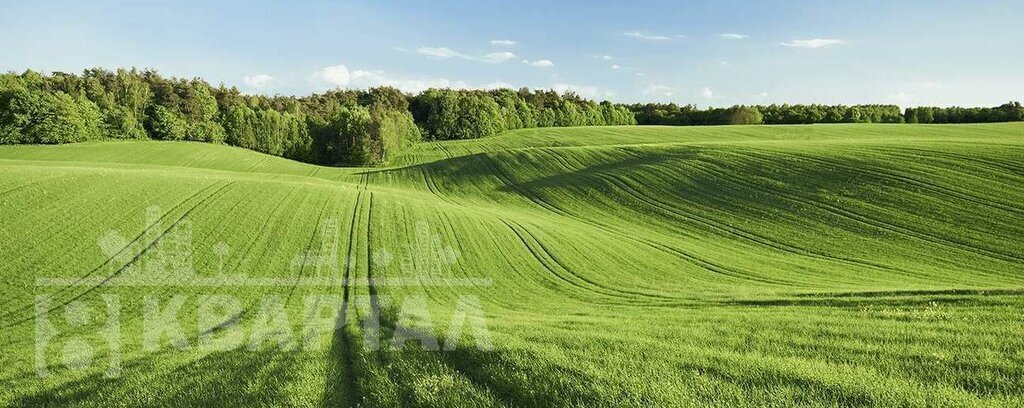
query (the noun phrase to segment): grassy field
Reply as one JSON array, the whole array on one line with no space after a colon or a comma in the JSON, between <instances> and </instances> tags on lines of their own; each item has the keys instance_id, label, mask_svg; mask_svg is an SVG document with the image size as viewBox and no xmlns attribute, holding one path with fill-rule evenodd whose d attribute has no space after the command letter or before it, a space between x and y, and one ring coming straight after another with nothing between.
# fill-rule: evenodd
<instances>
[{"instance_id":1,"label":"grassy field","mask_svg":"<svg viewBox=\"0 0 1024 408\"><path fill-rule=\"evenodd\" d=\"M185 404L425 406L786 406L790 405L1009 406L1024 402L1024 125L885 125L567 128L523 130L485 139L421 144L393 159L392 168L321 168L227 146L165 142L109 142L72 145L0 147L0 359L0 405L181 405Z\"/></svg>"}]
</instances>

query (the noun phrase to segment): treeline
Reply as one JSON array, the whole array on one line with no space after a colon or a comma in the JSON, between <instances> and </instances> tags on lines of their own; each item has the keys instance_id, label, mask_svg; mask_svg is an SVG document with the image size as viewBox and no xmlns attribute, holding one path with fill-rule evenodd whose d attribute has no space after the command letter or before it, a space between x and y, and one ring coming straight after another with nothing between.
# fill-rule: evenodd
<instances>
[{"instance_id":1,"label":"treeline","mask_svg":"<svg viewBox=\"0 0 1024 408\"><path fill-rule=\"evenodd\" d=\"M999 122L1024 121L1024 107L1018 102L1011 102L992 108L974 108L952 107L945 108L935 107L925 107L907 108L905 112L905 122L910 123L974 123Z\"/></svg>"},{"instance_id":2,"label":"treeline","mask_svg":"<svg viewBox=\"0 0 1024 408\"><path fill-rule=\"evenodd\" d=\"M524 128L613 125L635 125L636 121L632 113L624 106L617 106L607 101L596 103L572 93L560 94L552 90L531 90L523 88L518 91L503 89L489 91L473 90L430 89L411 98L410 107L412 114L428 139L470 139L496 134L504 131Z\"/></svg>"},{"instance_id":3,"label":"treeline","mask_svg":"<svg viewBox=\"0 0 1024 408\"><path fill-rule=\"evenodd\" d=\"M868 104L864 105L795 105L781 104L748 106L740 105L727 108L713 108L701 109L693 105L684 105L653 103L624 105L633 113L639 125L669 125L673 126L704 125L786 124L841 123L978 123L1024 121L1024 109L1019 102L1011 102L994 108L932 107L913 107L902 110L897 105Z\"/></svg>"},{"instance_id":4,"label":"treeline","mask_svg":"<svg viewBox=\"0 0 1024 408\"><path fill-rule=\"evenodd\" d=\"M727 108L713 108L701 109L693 105L686 105L647 103L626 105L634 114L637 122L642 125L668 125L675 126L698 125L787 124L840 123L902 123L905 119L900 107L894 105L821 105L817 104L803 105L767 105L747 106L739 105Z\"/></svg>"},{"instance_id":5,"label":"treeline","mask_svg":"<svg viewBox=\"0 0 1024 408\"><path fill-rule=\"evenodd\" d=\"M387 161L397 151L424 138L433 140L475 138L493 135L508 130L537 127L597 125L628 125L636 123L629 109L606 102L596 103L572 93L560 94L553 91L500 89L492 91L433 89L411 96L391 87L382 87L365 90L336 90L304 97L245 95L233 87L213 86L200 79L166 78L151 70L123 69L112 71L90 68L79 75L56 72L48 76L33 71L0 74L0 144L33 143L55 144L104 139L186 140L228 144L306 162L330 165L376 165Z\"/></svg>"}]
</instances>

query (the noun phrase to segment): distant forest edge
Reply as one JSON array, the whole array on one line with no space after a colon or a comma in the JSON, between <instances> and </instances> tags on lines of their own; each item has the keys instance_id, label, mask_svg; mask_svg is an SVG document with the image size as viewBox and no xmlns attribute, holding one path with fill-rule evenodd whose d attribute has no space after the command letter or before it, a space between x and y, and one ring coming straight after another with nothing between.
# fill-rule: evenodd
<instances>
[{"instance_id":1,"label":"distant forest edge","mask_svg":"<svg viewBox=\"0 0 1024 408\"><path fill-rule=\"evenodd\" d=\"M668 125L672 126L705 125L784 124L845 123L978 123L1024 121L1024 109L1019 102L1010 102L994 108L976 107L972 108L954 107L913 107L903 110L897 105L868 104L864 105L822 105L818 104L802 105L763 105L700 109L693 105L684 105L651 103L626 105L634 114L639 125Z\"/></svg>"},{"instance_id":2,"label":"distant forest edge","mask_svg":"<svg viewBox=\"0 0 1024 408\"><path fill-rule=\"evenodd\" d=\"M484 90L431 89L412 95L387 86L363 90L335 90L303 97L246 95L234 87L213 86L201 79L166 78L152 70L120 69L113 71L95 68L78 75L57 72L47 75L32 71L0 74L0 144L54 144L106 139L188 140L227 144L310 163L329 165L376 165L384 163L398 151L422 140L467 139L485 137L520 128L616 125L695 125L842 123L950 123L1024 121L1024 110L1016 101L993 108L909 108L903 111L896 105L778 105L699 109L693 105L659 104L617 104L591 101L571 92L560 94L552 90L508 89Z\"/></svg>"}]
</instances>

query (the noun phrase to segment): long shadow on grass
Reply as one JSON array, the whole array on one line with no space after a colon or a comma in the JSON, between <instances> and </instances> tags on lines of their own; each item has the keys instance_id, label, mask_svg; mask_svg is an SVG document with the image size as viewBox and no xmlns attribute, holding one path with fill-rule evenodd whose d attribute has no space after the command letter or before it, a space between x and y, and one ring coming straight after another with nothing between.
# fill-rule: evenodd
<instances>
[{"instance_id":1,"label":"long shadow on grass","mask_svg":"<svg viewBox=\"0 0 1024 408\"><path fill-rule=\"evenodd\" d=\"M346 307L343 305L336 325L328 358L327 378L324 393L320 403L321 406L355 406L363 399L357 383L357 373L355 367L359 344L357 338L346 324Z\"/></svg>"},{"instance_id":2,"label":"long shadow on grass","mask_svg":"<svg viewBox=\"0 0 1024 408\"><path fill-rule=\"evenodd\" d=\"M118 378L109 379L98 373L13 400L13 405L26 407L87 405L92 406L109 406L139 403L152 406L256 406L286 400L285 388L294 377L294 371L290 369L299 351L282 351L278 350L252 351L245 348L211 354L172 368L167 366L168 361L174 361L176 352L169 352L136 359L124 364L122 373ZM52 375L62 375L59 370Z\"/></svg>"},{"instance_id":3,"label":"long shadow on grass","mask_svg":"<svg viewBox=\"0 0 1024 408\"><path fill-rule=\"evenodd\" d=\"M424 396L422 381L429 377L440 375L449 370L465 379L478 391L504 404L515 406L601 406L609 404L608 396L602 396L594 389L591 378L583 372L554 364L547 364L541 357L522 351L517 351L515 360L501 350L483 350L470 345L461 344L454 350L427 351L417 344L395 346L392 341L396 328L396 312L392 309L380 310L380 326L381 336L380 347L373 351L369 351L364 361L373 361L378 365L377 370L384 369L398 395L396 399L401 405L420 406L430 406L442 401L448 401L468 399L482 402L487 400L467 390L448 390L454 395L444 396ZM411 328L402 328L411 338L437 337L435 334Z\"/></svg>"}]
</instances>

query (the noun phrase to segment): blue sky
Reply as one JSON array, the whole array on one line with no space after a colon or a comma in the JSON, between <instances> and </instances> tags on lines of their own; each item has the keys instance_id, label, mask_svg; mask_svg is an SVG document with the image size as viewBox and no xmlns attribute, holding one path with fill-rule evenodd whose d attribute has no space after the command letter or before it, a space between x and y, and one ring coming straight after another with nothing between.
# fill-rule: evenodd
<instances>
[{"instance_id":1,"label":"blue sky","mask_svg":"<svg viewBox=\"0 0 1024 408\"><path fill-rule=\"evenodd\" d=\"M855 2L793 1L580 1L462 2L436 0L401 2L271 2L249 1L193 2L9 2L0 15L0 70L79 71L88 67L148 66L170 76L201 76L211 82L237 86L246 93L306 94L336 87L365 87L386 84L414 92L429 86L478 87L506 86L573 90L588 97L622 102L655 101L721 106L743 103L896 103L902 105L993 105L1024 98L1024 29L1024 9L1018 1L863 1Z\"/></svg>"}]
</instances>

